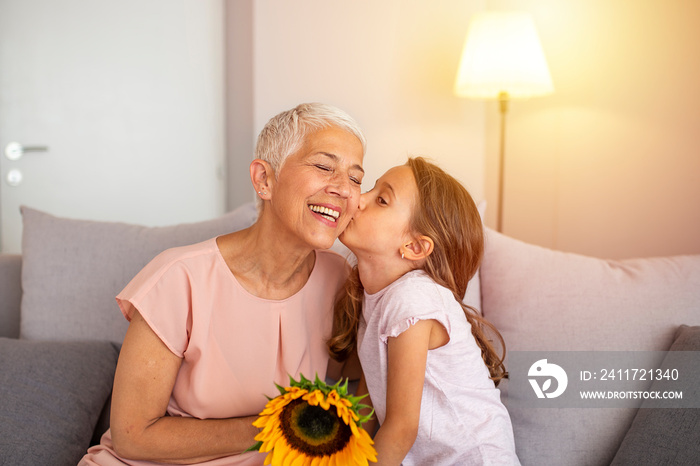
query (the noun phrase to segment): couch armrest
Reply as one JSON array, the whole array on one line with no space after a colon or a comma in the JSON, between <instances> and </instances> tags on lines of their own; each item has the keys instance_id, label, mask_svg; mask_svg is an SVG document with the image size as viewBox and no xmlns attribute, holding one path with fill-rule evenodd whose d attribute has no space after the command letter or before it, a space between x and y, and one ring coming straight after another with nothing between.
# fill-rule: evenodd
<instances>
[{"instance_id":1,"label":"couch armrest","mask_svg":"<svg viewBox=\"0 0 700 466\"><path fill-rule=\"evenodd\" d=\"M11 254L0 254L0 337L18 338L20 325L20 307L22 294L21 283L21 276L22 256Z\"/></svg>"}]
</instances>

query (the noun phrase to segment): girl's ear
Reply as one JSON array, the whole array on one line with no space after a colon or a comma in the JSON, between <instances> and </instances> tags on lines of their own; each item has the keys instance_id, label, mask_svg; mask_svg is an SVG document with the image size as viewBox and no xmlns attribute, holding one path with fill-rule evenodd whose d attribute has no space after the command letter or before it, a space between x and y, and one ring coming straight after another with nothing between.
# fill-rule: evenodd
<instances>
[{"instance_id":1,"label":"girl's ear","mask_svg":"<svg viewBox=\"0 0 700 466\"><path fill-rule=\"evenodd\" d=\"M404 258L414 261L427 258L433 251L434 247L434 243L432 239L427 236L422 235L403 245L400 252Z\"/></svg>"},{"instance_id":2,"label":"girl's ear","mask_svg":"<svg viewBox=\"0 0 700 466\"><path fill-rule=\"evenodd\" d=\"M250 165L250 175L253 186L261 199L265 200L270 198L270 192L274 182L274 173L270 164L262 159L254 159Z\"/></svg>"}]
</instances>

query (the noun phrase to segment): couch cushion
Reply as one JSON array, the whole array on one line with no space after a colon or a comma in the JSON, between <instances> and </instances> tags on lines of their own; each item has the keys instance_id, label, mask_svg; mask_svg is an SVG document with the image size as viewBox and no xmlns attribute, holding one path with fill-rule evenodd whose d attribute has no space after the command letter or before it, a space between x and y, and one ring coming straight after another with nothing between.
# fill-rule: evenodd
<instances>
[{"instance_id":1,"label":"couch cushion","mask_svg":"<svg viewBox=\"0 0 700 466\"><path fill-rule=\"evenodd\" d=\"M156 255L167 248L194 243L249 226L258 215L254 203L249 203L219 218L208 221L164 227L148 227L118 223L59 218L27 207L22 207L23 223L23 237L22 296L20 331L21 338L66 340L77 339L108 340L121 343L128 324L119 311L114 298L136 273Z\"/></svg>"},{"instance_id":2,"label":"couch cushion","mask_svg":"<svg viewBox=\"0 0 700 466\"><path fill-rule=\"evenodd\" d=\"M481 270L482 312L502 333L509 351L665 351L670 347L677 327L683 323L700 325L700 255L615 261L600 259L556 251L528 244L488 230L485 255ZM518 454L524 464L610 464L636 412L634 408L600 409L589 408L539 409L509 406ZM500 385L504 404L509 404L508 380Z\"/></svg>"},{"instance_id":3,"label":"couch cushion","mask_svg":"<svg viewBox=\"0 0 700 466\"><path fill-rule=\"evenodd\" d=\"M621 465L654 466L664 464L696 464L700 456L700 408L647 408L645 402L639 410L613 461L612 465ZM674 358L672 363L668 361L673 358L668 357L661 369L677 369L683 377L682 387L683 397L693 397L697 400L700 395L700 374L686 362L685 366ZM678 330L671 351L689 351L700 352L700 326L691 327L683 325ZM655 383L650 387L651 391L662 390L663 382Z\"/></svg>"},{"instance_id":4,"label":"couch cushion","mask_svg":"<svg viewBox=\"0 0 700 466\"><path fill-rule=\"evenodd\" d=\"M70 342L34 341L0 338L0 441L0 464L75 465L87 450L99 415L111 391L118 354L117 345L107 342L88 341Z\"/></svg>"}]
</instances>

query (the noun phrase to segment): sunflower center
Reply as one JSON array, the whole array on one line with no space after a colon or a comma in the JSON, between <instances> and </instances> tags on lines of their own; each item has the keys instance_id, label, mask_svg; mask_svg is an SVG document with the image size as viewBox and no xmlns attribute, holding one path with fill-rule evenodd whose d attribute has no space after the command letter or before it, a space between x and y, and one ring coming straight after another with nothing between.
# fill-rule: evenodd
<instances>
[{"instance_id":1,"label":"sunflower center","mask_svg":"<svg viewBox=\"0 0 700 466\"><path fill-rule=\"evenodd\" d=\"M312 406L302 399L297 399L290 402L283 410L280 417L281 428L284 436L291 447L304 453L308 456L329 456L343 450L349 441L352 434L351 430L336 414L334 409L327 411L319 406Z\"/></svg>"}]
</instances>

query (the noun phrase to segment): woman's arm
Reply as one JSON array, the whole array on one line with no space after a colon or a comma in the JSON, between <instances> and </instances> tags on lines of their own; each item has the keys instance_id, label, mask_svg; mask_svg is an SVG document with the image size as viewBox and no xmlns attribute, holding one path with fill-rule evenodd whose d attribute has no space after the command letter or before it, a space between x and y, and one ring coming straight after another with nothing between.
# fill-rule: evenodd
<instances>
[{"instance_id":1,"label":"woman's arm","mask_svg":"<svg viewBox=\"0 0 700 466\"><path fill-rule=\"evenodd\" d=\"M428 351L431 347L431 334L435 333L437 326L444 330L440 324L433 320L425 320L416 323L397 337L388 339L388 371L386 413L385 421L379 429L374 439L377 452L378 465L399 465L413 445L417 436L422 395Z\"/></svg>"},{"instance_id":2,"label":"woman's arm","mask_svg":"<svg viewBox=\"0 0 700 466\"><path fill-rule=\"evenodd\" d=\"M125 458L184 464L194 463L242 452L255 443L254 437L260 430L251 425L256 416L242 418L213 420L166 416L166 410L182 360L172 353L152 330L139 313L135 311L122 346L115 376L111 410L111 431L114 448L119 455Z\"/></svg>"}]
</instances>

